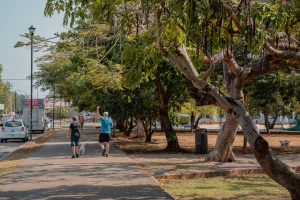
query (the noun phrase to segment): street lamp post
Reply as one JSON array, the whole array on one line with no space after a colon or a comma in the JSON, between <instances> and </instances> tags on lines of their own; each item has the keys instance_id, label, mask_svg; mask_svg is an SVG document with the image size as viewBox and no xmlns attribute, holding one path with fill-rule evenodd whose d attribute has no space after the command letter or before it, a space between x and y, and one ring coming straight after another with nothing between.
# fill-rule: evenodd
<instances>
[{"instance_id":1,"label":"street lamp post","mask_svg":"<svg viewBox=\"0 0 300 200\"><path fill-rule=\"evenodd\" d=\"M32 27L34 26L32 25L28 28L30 33L30 37L31 53L31 77L30 75L31 81L31 85L30 92L31 90L30 106L30 141L32 141L32 106L33 108L32 104L33 100L32 102L33 92L32 93L33 88L33 40L34 32L36 28Z\"/></svg>"}]
</instances>

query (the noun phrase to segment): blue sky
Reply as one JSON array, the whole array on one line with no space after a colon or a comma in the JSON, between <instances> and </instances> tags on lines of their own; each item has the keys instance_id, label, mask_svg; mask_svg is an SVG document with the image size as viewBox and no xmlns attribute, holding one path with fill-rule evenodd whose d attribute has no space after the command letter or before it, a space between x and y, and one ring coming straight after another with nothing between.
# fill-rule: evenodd
<instances>
[{"instance_id":1,"label":"blue sky","mask_svg":"<svg viewBox=\"0 0 300 200\"><path fill-rule=\"evenodd\" d=\"M0 0L0 63L3 67L2 79L11 83L12 85L12 90L23 94L25 93L30 95L30 80L6 80L8 79L24 79L30 75L30 48L26 47L16 48L13 47L17 41L26 41L27 39L20 36L20 35L28 32L28 27L32 25L36 28L35 34L48 38L53 37L54 33L63 31L68 28L63 27L63 15L55 15L50 18L44 16L43 12L46 0ZM42 98L46 96L48 92L43 92L34 90L33 95L34 98L38 97ZM33 65L33 71L35 72L38 70L35 63ZM40 54L34 53L34 59Z\"/></svg>"}]
</instances>

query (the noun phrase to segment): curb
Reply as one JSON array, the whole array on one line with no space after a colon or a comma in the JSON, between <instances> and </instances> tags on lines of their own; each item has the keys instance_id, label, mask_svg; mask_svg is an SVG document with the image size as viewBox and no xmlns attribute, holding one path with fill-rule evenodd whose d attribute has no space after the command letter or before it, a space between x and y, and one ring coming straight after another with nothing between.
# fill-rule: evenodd
<instances>
[{"instance_id":1,"label":"curb","mask_svg":"<svg viewBox=\"0 0 300 200\"><path fill-rule=\"evenodd\" d=\"M235 170L219 171L201 172L191 172L174 174L170 174L153 176L155 179L160 180L165 179L169 180L182 179L204 178L211 178L221 176L235 176L242 175L259 174L263 174L265 173L263 169L259 168L255 168L251 169L247 169ZM290 167L297 172L300 172L300 166L296 167Z\"/></svg>"},{"instance_id":2,"label":"curb","mask_svg":"<svg viewBox=\"0 0 300 200\"><path fill-rule=\"evenodd\" d=\"M165 193L168 198L175 200L175 199L167 190L163 188L158 180L160 179L156 179L154 176L150 176L152 180L154 180L157 184L158 182L158 184L160 187Z\"/></svg>"}]
</instances>

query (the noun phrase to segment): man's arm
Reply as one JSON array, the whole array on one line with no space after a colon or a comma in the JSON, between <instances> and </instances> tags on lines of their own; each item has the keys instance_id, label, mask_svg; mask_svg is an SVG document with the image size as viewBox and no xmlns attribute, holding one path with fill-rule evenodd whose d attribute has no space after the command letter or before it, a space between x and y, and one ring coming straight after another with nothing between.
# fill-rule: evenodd
<instances>
[{"instance_id":1,"label":"man's arm","mask_svg":"<svg viewBox=\"0 0 300 200\"><path fill-rule=\"evenodd\" d=\"M71 122L69 129L67 137L70 137L72 130L72 126L73 124Z\"/></svg>"},{"instance_id":2,"label":"man's arm","mask_svg":"<svg viewBox=\"0 0 300 200\"><path fill-rule=\"evenodd\" d=\"M100 108L101 107L97 106L96 115L99 119L101 117L100 112Z\"/></svg>"}]
</instances>

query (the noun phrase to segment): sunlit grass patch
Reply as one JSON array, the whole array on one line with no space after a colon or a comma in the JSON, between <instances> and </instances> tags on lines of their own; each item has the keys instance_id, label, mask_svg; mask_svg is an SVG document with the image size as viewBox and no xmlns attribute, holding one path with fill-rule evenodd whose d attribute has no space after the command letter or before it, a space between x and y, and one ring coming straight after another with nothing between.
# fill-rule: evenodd
<instances>
[{"instance_id":1,"label":"sunlit grass patch","mask_svg":"<svg viewBox=\"0 0 300 200\"><path fill-rule=\"evenodd\" d=\"M288 191L265 175L248 175L246 176L232 176L209 178L188 179L174 180L160 180L161 186L169 192L176 199L189 199L193 200L202 199L225 199L248 200L253 199L258 200L290 199Z\"/></svg>"}]
</instances>

